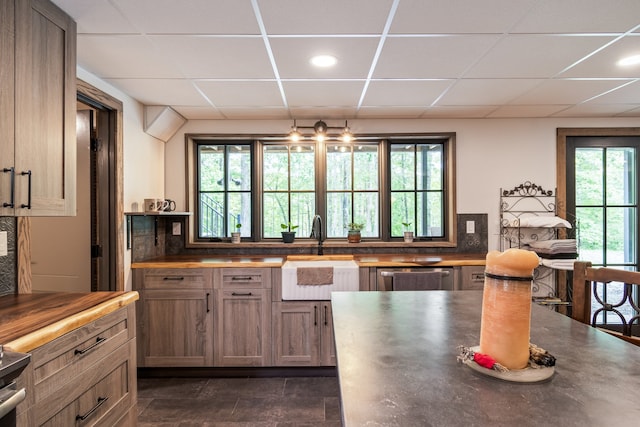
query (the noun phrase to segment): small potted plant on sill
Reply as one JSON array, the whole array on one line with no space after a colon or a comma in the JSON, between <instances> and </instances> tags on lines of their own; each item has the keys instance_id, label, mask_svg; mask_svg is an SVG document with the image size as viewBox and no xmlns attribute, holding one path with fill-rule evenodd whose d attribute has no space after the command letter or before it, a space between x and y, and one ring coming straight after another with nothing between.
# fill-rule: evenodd
<instances>
[{"instance_id":1,"label":"small potted plant on sill","mask_svg":"<svg viewBox=\"0 0 640 427\"><path fill-rule=\"evenodd\" d=\"M242 224L240 223L235 224L236 232L232 232L231 235L231 239L232 243L240 243L241 241L241 230Z\"/></svg>"},{"instance_id":2,"label":"small potted plant on sill","mask_svg":"<svg viewBox=\"0 0 640 427\"><path fill-rule=\"evenodd\" d=\"M402 224L405 228L404 232L403 233L404 242L409 243L413 242L414 234L413 230L411 228L412 223L410 222L403 222Z\"/></svg>"},{"instance_id":3,"label":"small potted plant on sill","mask_svg":"<svg viewBox=\"0 0 640 427\"><path fill-rule=\"evenodd\" d=\"M361 240L361 231L364 227L364 223L352 223L354 222L347 224L348 234L348 242L351 243L359 243Z\"/></svg>"},{"instance_id":4,"label":"small potted plant on sill","mask_svg":"<svg viewBox=\"0 0 640 427\"><path fill-rule=\"evenodd\" d=\"M285 243L293 243L296 234L295 229L298 228L298 225L292 225L291 222L287 222L289 223L283 223L282 222L281 227L283 231L281 232L283 241Z\"/></svg>"}]
</instances>

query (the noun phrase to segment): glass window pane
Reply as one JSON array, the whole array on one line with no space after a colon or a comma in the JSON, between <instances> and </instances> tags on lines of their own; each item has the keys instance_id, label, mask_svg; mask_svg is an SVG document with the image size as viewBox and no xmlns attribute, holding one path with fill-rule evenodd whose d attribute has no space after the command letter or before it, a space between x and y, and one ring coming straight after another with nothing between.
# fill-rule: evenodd
<instances>
[{"instance_id":1,"label":"glass window pane","mask_svg":"<svg viewBox=\"0 0 640 427\"><path fill-rule=\"evenodd\" d=\"M331 191L352 190L352 155L350 146L346 146L343 144L327 144L326 149L327 149L326 160L327 190Z\"/></svg>"},{"instance_id":2,"label":"glass window pane","mask_svg":"<svg viewBox=\"0 0 640 427\"><path fill-rule=\"evenodd\" d=\"M417 231L419 236L438 237L443 237L443 219L442 192L419 192L417 195Z\"/></svg>"},{"instance_id":3,"label":"glass window pane","mask_svg":"<svg viewBox=\"0 0 640 427\"><path fill-rule=\"evenodd\" d=\"M354 147L354 190L378 190L378 147L370 145L361 145Z\"/></svg>"},{"instance_id":4,"label":"glass window pane","mask_svg":"<svg viewBox=\"0 0 640 427\"><path fill-rule=\"evenodd\" d=\"M315 154L313 146L307 146L297 145L291 149L291 163L290 167L291 183L291 191L302 190L313 191L315 188Z\"/></svg>"},{"instance_id":5,"label":"glass window pane","mask_svg":"<svg viewBox=\"0 0 640 427\"><path fill-rule=\"evenodd\" d=\"M289 172L288 167L289 159L287 146L269 145L265 145L263 149L263 187L264 191L288 191L288 183Z\"/></svg>"},{"instance_id":6,"label":"glass window pane","mask_svg":"<svg viewBox=\"0 0 640 427\"><path fill-rule=\"evenodd\" d=\"M347 233L346 225L352 221L352 206L351 193L339 192L341 193L327 193L327 216L326 220L327 238L346 237Z\"/></svg>"},{"instance_id":7,"label":"glass window pane","mask_svg":"<svg viewBox=\"0 0 640 427\"><path fill-rule=\"evenodd\" d=\"M606 250L606 258L607 264L612 264L635 263L636 255L635 239L636 233L636 208L612 207L608 207L606 211L607 215Z\"/></svg>"},{"instance_id":8,"label":"glass window pane","mask_svg":"<svg viewBox=\"0 0 640 427\"><path fill-rule=\"evenodd\" d=\"M199 155L199 179L200 191L220 191L224 190L224 173L225 169L224 164L224 147L215 145L198 145Z\"/></svg>"},{"instance_id":9,"label":"glass window pane","mask_svg":"<svg viewBox=\"0 0 640 427\"><path fill-rule=\"evenodd\" d=\"M416 193L412 192L397 192L391 194L391 237L398 237L402 236L405 229L402 223L410 223L412 224L409 230L414 230L415 222L415 215Z\"/></svg>"},{"instance_id":10,"label":"glass window pane","mask_svg":"<svg viewBox=\"0 0 640 427\"><path fill-rule=\"evenodd\" d=\"M604 231L603 227L604 221L604 212L603 208L596 207L592 208L584 208L576 207L576 214L580 229L579 231L580 235L578 252L580 259L590 261L594 264L601 266L604 262L603 244L604 240Z\"/></svg>"},{"instance_id":11,"label":"glass window pane","mask_svg":"<svg viewBox=\"0 0 640 427\"><path fill-rule=\"evenodd\" d=\"M575 182L576 206L600 205L604 205L604 198L603 163L604 149L600 148L576 148L575 153Z\"/></svg>"},{"instance_id":12,"label":"glass window pane","mask_svg":"<svg viewBox=\"0 0 640 427\"><path fill-rule=\"evenodd\" d=\"M236 225L241 223L241 237L249 237L251 234L251 192L235 192L233 193L228 193L228 229L227 236L230 236L230 232L236 232Z\"/></svg>"},{"instance_id":13,"label":"glass window pane","mask_svg":"<svg viewBox=\"0 0 640 427\"><path fill-rule=\"evenodd\" d=\"M264 193L263 198L263 213L263 234L265 238L274 238L281 237L281 224L288 222L288 213L289 209L288 202L288 193Z\"/></svg>"},{"instance_id":14,"label":"glass window pane","mask_svg":"<svg viewBox=\"0 0 640 427\"><path fill-rule=\"evenodd\" d=\"M296 232L298 237L309 237L311 233L311 225L315 211L315 205L316 193L312 192L307 193L291 193L291 223L298 226Z\"/></svg>"},{"instance_id":15,"label":"glass window pane","mask_svg":"<svg viewBox=\"0 0 640 427\"><path fill-rule=\"evenodd\" d=\"M606 152L607 158L606 181L606 203L609 205L615 205L636 204L636 184L635 149L628 147L622 147L620 148L609 148Z\"/></svg>"},{"instance_id":16,"label":"glass window pane","mask_svg":"<svg viewBox=\"0 0 640 427\"><path fill-rule=\"evenodd\" d=\"M228 157L228 174L227 191L247 191L251 190L251 162L250 147L247 145L227 145Z\"/></svg>"},{"instance_id":17,"label":"glass window pane","mask_svg":"<svg viewBox=\"0 0 640 427\"><path fill-rule=\"evenodd\" d=\"M390 152L391 191L407 190L415 190L415 172L416 168L415 161L415 144L391 144Z\"/></svg>"},{"instance_id":18,"label":"glass window pane","mask_svg":"<svg viewBox=\"0 0 640 427\"><path fill-rule=\"evenodd\" d=\"M362 237L370 237L375 238L379 237L379 213L378 192L356 192L354 195L354 209L353 222L358 223L364 223L364 227L361 232Z\"/></svg>"},{"instance_id":19,"label":"glass window pane","mask_svg":"<svg viewBox=\"0 0 640 427\"><path fill-rule=\"evenodd\" d=\"M224 197L224 193L201 193L199 206L200 214L200 222L199 237L210 238L219 238L225 236L225 220Z\"/></svg>"},{"instance_id":20,"label":"glass window pane","mask_svg":"<svg viewBox=\"0 0 640 427\"><path fill-rule=\"evenodd\" d=\"M443 186L443 146L440 144L421 144L417 146L417 190L442 190Z\"/></svg>"}]
</instances>

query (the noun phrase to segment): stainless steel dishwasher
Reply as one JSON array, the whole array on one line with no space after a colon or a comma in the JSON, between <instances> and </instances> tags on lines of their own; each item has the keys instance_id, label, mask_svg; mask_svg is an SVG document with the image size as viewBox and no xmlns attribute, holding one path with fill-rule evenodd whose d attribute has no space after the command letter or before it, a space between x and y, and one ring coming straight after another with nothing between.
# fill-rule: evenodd
<instances>
[{"instance_id":1,"label":"stainless steel dishwasher","mask_svg":"<svg viewBox=\"0 0 640 427\"><path fill-rule=\"evenodd\" d=\"M453 291L455 289L454 268L452 267L418 267L402 268L396 267L398 268L376 268L376 275L377 278L376 283L377 287L376 290L381 291L393 291L393 276L394 272L413 272L436 271L440 272L442 276L441 279L441 290L449 290Z\"/></svg>"},{"instance_id":2,"label":"stainless steel dishwasher","mask_svg":"<svg viewBox=\"0 0 640 427\"><path fill-rule=\"evenodd\" d=\"M3 352L2 345L0 345L0 427L12 427L16 426L16 406L26 398L26 388L18 388L15 380L29 363L31 358L30 354L5 351Z\"/></svg>"}]
</instances>

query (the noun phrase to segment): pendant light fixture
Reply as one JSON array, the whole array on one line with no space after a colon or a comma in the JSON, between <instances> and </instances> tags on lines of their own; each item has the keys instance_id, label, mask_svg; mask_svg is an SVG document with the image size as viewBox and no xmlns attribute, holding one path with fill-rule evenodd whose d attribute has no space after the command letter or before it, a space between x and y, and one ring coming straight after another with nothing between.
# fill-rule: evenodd
<instances>
[{"instance_id":1,"label":"pendant light fixture","mask_svg":"<svg viewBox=\"0 0 640 427\"><path fill-rule=\"evenodd\" d=\"M347 143L355 141L355 139L348 126L348 121L345 120L345 124L344 127L340 127L328 126L327 123L322 120L315 122L313 126L298 126L295 119L288 136L290 141L295 142L301 141L309 137L309 138L319 142L323 142L329 140L336 140ZM301 133L300 129L306 129L313 130L313 135L305 135ZM342 132L334 134L330 133L331 130L337 130Z\"/></svg>"}]
</instances>

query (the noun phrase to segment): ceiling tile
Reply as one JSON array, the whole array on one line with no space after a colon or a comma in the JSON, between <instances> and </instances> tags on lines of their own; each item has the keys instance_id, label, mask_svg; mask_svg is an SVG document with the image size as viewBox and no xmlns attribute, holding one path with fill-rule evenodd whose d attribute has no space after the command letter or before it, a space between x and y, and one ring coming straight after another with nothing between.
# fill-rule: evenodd
<instances>
[{"instance_id":1,"label":"ceiling tile","mask_svg":"<svg viewBox=\"0 0 640 427\"><path fill-rule=\"evenodd\" d=\"M467 2L447 0L401 0L389 32L393 34L448 33L505 33L522 17L536 0L488 0Z\"/></svg>"},{"instance_id":2,"label":"ceiling tile","mask_svg":"<svg viewBox=\"0 0 640 427\"><path fill-rule=\"evenodd\" d=\"M367 119L378 118L380 119L385 118L414 118L412 119L420 118L425 111L425 107L407 107L403 106L385 107L372 107L364 106L358 110L357 118Z\"/></svg>"},{"instance_id":3,"label":"ceiling tile","mask_svg":"<svg viewBox=\"0 0 640 427\"><path fill-rule=\"evenodd\" d=\"M128 18L140 32L148 34L166 34L171 33L194 34L259 34L259 28L249 0L151 0L111 0Z\"/></svg>"},{"instance_id":4,"label":"ceiling tile","mask_svg":"<svg viewBox=\"0 0 640 427\"><path fill-rule=\"evenodd\" d=\"M386 40L373 75L375 79L388 78L455 78L460 76L474 63L498 40L498 36L492 35L483 35L467 36L458 36L408 37L390 37Z\"/></svg>"},{"instance_id":5,"label":"ceiling tile","mask_svg":"<svg viewBox=\"0 0 640 427\"><path fill-rule=\"evenodd\" d=\"M298 37L296 38L270 38L270 43L280 77L284 79L337 79L356 78L365 79L369 73L379 40L377 37L330 37L314 38ZM335 67L321 68L311 65L309 61L314 55L333 55L339 60Z\"/></svg>"},{"instance_id":6,"label":"ceiling tile","mask_svg":"<svg viewBox=\"0 0 640 427\"><path fill-rule=\"evenodd\" d=\"M640 63L634 66L622 67L616 64L622 58L633 55L640 55L640 34L623 38L601 50L573 67L562 74L561 77L585 77L596 78L615 77L640 78Z\"/></svg>"},{"instance_id":7,"label":"ceiling tile","mask_svg":"<svg viewBox=\"0 0 640 427\"><path fill-rule=\"evenodd\" d=\"M554 117L612 117L621 115L631 110L640 104L628 105L624 106L617 104L603 104L583 103L566 109L555 114Z\"/></svg>"},{"instance_id":8,"label":"ceiling tile","mask_svg":"<svg viewBox=\"0 0 640 427\"><path fill-rule=\"evenodd\" d=\"M500 106L486 116L493 118L515 118L538 117L547 117L552 115L569 107L569 105L510 105L506 106Z\"/></svg>"},{"instance_id":9,"label":"ceiling tile","mask_svg":"<svg viewBox=\"0 0 640 427\"><path fill-rule=\"evenodd\" d=\"M275 77L262 39L258 37L226 37L204 36L182 36L150 36L149 38L163 56L171 58L176 67L180 68L185 78L234 78L238 79L249 78L263 79L267 78L271 79Z\"/></svg>"},{"instance_id":10,"label":"ceiling tile","mask_svg":"<svg viewBox=\"0 0 640 427\"><path fill-rule=\"evenodd\" d=\"M147 105L186 106L209 106L208 102L200 94L189 81L178 79L104 79L110 84L133 97L143 104Z\"/></svg>"},{"instance_id":11,"label":"ceiling tile","mask_svg":"<svg viewBox=\"0 0 640 427\"><path fill-rule=\"evenodd\" d=\"M591 98L613 89L625 83L624 81L616 80L588 80L546 80L528 92L510 102L511 105L521 104L522 105L537 105L545 103L554 104L575 104L583 102Z\"/></svg>"},{"instance_id":12,"label":"ceiling tile","mask_svg":"<svg viewBox=\"0 0 640 427\"><path fill-rule=\"evenodd\" d=\"M601 36L569 36L547 35L509 35L500 40L465 76L471 78L548 78L553 77L585 56L591 53L613 39L613 37Z\"/></svg>"},{"instance_id":13,"label":"ceiling tile","mask_svg":"<svg viewBox=\"0 0 640 427\"><path fill-rule=\"evenodd\" d=\"M210 106L203 107L183 106L174 106L173 108L182 116L189 120L206 120L223 119L224 117L220 112L220 111Z\"/></svg>"},{"instance_id":14,"label":"ceiling tile","mask_svg":"<svg viewBox=\"0 0 640 427\"><path fill-rule=\"evenodd\" d=\"M371 81L368 88L361 106L403 106L408 107L419 106L426 107L432 104L443 92L448 87L454 82L451 80L405 80L397 81L381 80Z\"/></svg>"},{"instance_id":15,"label":"ceiling tile","mask_svg":"<svg viewBox=\"0 0 640 427\"><path fill-rule=\"evenodd\" d=\"M485 117L497 108L493 106L479 106L435 106L426 110L422 117L425 118L481 118Z\"/></svg>"},{"instance_id":16,"label":"ceiling tile","mask_svg":"<svg viewBox=\"0 0 640 427\"><path fill-rule=\"evenodd\" d=\"M640 81L635 81L631 83L622 85L616 89L591 100L588 102L595 104L613 104L617 103L622 104L635 104L640 102Z\"/></svg>"},{"instance_id":17,"label":"ceiling tile","mask_svg":"<svg viewBox=\"0 0 640 427\"><path fill-rule=\"evenodd\" d=\"M223 107L218 110L228 119L267 119L271 120L282 119L289 119L289 112L286 108L280 107Z\"/></svg>"},{"instance_id":18,"label":"ceiling tile","mask_svg":"<svg viewBox=\"0 0 640 427\"><path fill-rule=\"evenodd\" d=\"M640 14L640 2L636 0L617 0L610 2L599 0L538 0L525 18L514 27L510 32L531 33L593 33L614 32L623 33L638 25L638 18Z\"/></svg>"},{"instance_id":19,"label":"ceiling tile","mask_svg":"<svg viewBox=\"0 0 640 427\"><path fill-rule=\"evenodd\" d=\"M344 107L357 105L364 86L364 81L284 81L283 86L287 97L287 101L290 107Z\"/></svg>"},{"instance_id":20,"label":"ceiling tile","mask_svg":"<svg viewBox=\"0 0 640 427\"><path fill-rule=\"evenodd\" d=\"M314 122L319 119L327 120L330 119L350 119L356 116L356 107L297 107L290 107L291 117L297 119L308 119Z\"/></svg>"},{"instance_id":21,"label":"ceiling tile","mask_svg":"<svg viewBox=\"0 0 640 427\"><path fill-rule=\"evenodd\" d=\"M262 106L267 107L283 107L284 105L277 83L274 81L204 81L200 80L195 83L217 108L226 107L244 107L255 109Z\"/></svg>"},{"instance_id":22,"label":"ceiling tile","mask_svg":"<svg viewBox=\"0 0 640 427\"><path fill-rule=\"evenodd\" d=\"M53 0L53 2L68 13L77 23L77 30L79 34L86 33L101 33L132 34L139 32L131 23L118 9L114 7L111 1L107 0L77 1L79 0Z\"/></svg>"},{"instance_id":23,"label":"ceiling tile","mask_svg":"<svg viewBox=\"0 0 640 427\"><path fill-rule=\"evenodd\" d=\"M266 30L270 34L372 34L382 32L393 2L392 0L353 0L349 1L339 0L257 0L260 11Z\"/></svg>"},{"instance_id":24,"label":"ceiling tile","mask_svg":"<svg viewBox=\"0 0 640 427\"><path fill-rule=\"evenodd\" d=\"M452 105L493 105L495 106L509 102L541 83L543 80L533 79L463 79L456 83L438 100L437 104L441 106Z\"/></svg>"}]
</instances>

